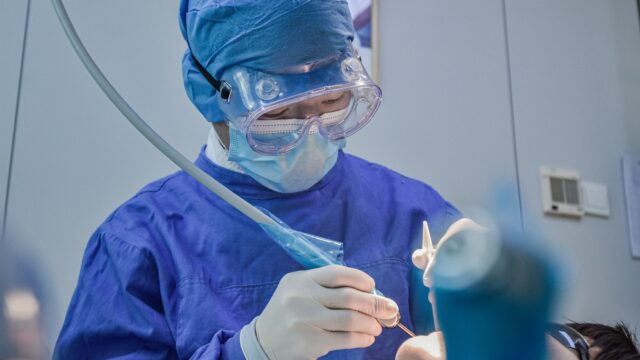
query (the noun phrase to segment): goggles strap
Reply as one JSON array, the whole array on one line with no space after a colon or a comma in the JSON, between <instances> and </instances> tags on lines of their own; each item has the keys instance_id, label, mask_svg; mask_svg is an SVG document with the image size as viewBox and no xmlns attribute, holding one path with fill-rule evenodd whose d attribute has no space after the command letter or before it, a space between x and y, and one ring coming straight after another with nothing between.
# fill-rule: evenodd
<instances>
[{"instance_id":1,"label":"goggles strap","mask_svg":"<svg viewBox=\"0 0 640 360\"><path fill-rule=\"evenodd\" d=\"M212 87L219 92L222 99L228 102L231 96L231 88L229 84L225 82L222 82L214 78L206 69L196 58L193 51L189 45L189 49L191 56L192 60L198 70L212 86Z\"/></svg>"}]
</instances>

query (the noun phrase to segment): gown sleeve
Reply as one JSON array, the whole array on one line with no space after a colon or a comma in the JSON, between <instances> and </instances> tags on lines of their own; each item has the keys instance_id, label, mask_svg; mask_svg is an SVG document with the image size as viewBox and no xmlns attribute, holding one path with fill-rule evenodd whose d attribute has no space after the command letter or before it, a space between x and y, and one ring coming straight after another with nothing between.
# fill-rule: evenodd
<instances>
[{"instance_id":1,"label":"gown sleeve","mask_svg":"<svg viewBox=\"0 0 640 360\"><path fill-rule=\"evenodd\" d=\"M244 359L240 345L239 332L220 330L214 334L209 343L202 344L191 354L178 354L174 333L175 329L164 310L161 293L158 266L150 252L110 234L97 232L92 237L85 252L77 286L67 313L65 321L54 350L53 359Z\"/></svg>"}]
</instances>

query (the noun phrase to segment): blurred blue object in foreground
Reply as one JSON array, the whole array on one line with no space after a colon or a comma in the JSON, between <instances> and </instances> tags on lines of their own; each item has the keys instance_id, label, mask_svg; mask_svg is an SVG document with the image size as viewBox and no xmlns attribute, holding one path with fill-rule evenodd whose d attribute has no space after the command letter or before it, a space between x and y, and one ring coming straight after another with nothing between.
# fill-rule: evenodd
<instances>
[{"instance_id":1,"label":"blurred blue object in foreground","mask_svg":"<svg viewBox=\"0 0 640 360\"><path fill-rule=\"evenodd\" d=\"M508 198L499 193L497 202L495 230L484 232L465 231L458 234L443 245L432 273L439 322L444 338L448 360L469 359L484 360L545 359L545 330L554 308L558 274L549 255L542 251L536 236L522 231L517 208L509 204Z\"/></svg>"}]
</instances>

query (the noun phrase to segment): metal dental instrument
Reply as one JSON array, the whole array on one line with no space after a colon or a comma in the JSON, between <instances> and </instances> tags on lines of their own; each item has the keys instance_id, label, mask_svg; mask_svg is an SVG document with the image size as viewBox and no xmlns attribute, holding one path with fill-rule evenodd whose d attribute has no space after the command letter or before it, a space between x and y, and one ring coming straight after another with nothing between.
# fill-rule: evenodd
<instances>
[{"instance_id":1,"label":"metal dental instrument","mask_svg":"<svg viewBox=\"0 0 640 360\"><path fill-rule=\"evenodd\" d=\"M415 337L416 335L402 324L403 323L398 323L397 327L404 331L405 333L411 337Z\"/></svg>"},{"instance_id":2,"label":"metal dental instrument","mask_svg":"<svg viewBox=\"0 0 640 360\"><path fill-rule=\"evenodd\" d=\"M308 269L316 268L332 264L345 265L342 259L342 249L340 243L290 229L274 216L270 216L252 205L237 195L196 166L188 159L168 143L147 124L117 91L102 72L89 54L78 35L61 0L51 0L62 28L79 58L92 77L105 94L134 127L151 143L169 159L204 186L242 213L260 225L263 230L295 260ZM398 312L394 327L399 325L400 316ZM374 290L374 294L383 296L380 291Z\"/></svg>"}]
</instances>

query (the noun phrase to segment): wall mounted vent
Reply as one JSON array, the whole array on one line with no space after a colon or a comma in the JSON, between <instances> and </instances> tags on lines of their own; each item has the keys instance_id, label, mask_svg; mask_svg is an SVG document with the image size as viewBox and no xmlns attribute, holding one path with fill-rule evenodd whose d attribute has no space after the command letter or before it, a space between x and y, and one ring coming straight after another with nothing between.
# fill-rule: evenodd
<instances>
[{"instance_id":1,"label":"wall mounted vent","mask_svg":"<svg viewBox=\"0 0 640 360\"><path fill-rule=\"evenodd\" d=\"M543 205L545 214L563 216L576 217L581 218L584 214L579 173L574 171L549 167L542 167L540 170Z\"/></svg>"}]
</instances>

